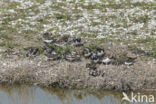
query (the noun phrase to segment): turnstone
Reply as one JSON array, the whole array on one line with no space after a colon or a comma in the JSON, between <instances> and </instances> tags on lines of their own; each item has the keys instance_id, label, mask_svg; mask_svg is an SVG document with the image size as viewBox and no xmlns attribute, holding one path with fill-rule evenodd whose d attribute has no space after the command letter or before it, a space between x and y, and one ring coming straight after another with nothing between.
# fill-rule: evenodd
<instances>
[{"instance_id":1,"label":"turnstone","mask_svg":"<svg viewBox=\"0 0 156 104\"><path fill-rule=\"evenodd\" d=\"M109 55L110 60L111 59L116 59L116 55L112 53Z\"/></svg>"},{"instance_id":2,"label":"turnstone","mask_svg":"<svg viewBox=\"0 0 156 104\"><path fill-rule=\"evenodd\" d=\"M30 48L26 48L23 50L27 51L26 56L27 57L31 57L31 56L35 57L35 56L39 55L39 49L34 47L28 47Z\"/></svg>"},{"instance_id":3,"label":"turnstone","mask_svg":"<svg viewBox=\"0 0 156 104\"><path fill-rule=\"evenodd\" d=\"M109 54L111 55L108 57L111 61L110 63L114 65L118 65L118 61L115 54L111 53L113 54Z\"/></svg>"},{"instance_id":4,"label":"turnstone","mask_svg":"<svg viewBox=\"0 0 156 104\"><path fill-rule=\"evenodd\" d=\"M124 64L129 66L134 64L134 62L136 58L128 57L127 56L126 62L125 60Z\"/></svg>"},{"instance_id":5,"label":"turnstone","mask_svg":"<svg viewBox=\"0 0 156 104\"><path fill-rule=\"evenodd\" d=\"M43 36L44 40L42 40L46 43L52 43L56 41L56 39L54 39L54 37L51 36L53 35L47 32L43 34Z\"/></svg>"},{"instance_id":6,"label":"turnstone","mask_svg":"<svg viewBox=\"0 0 156 104\"><path fill-rule=\"evenodd\" d=\"M89 58L91 55L92 54L90 49L88 48L84 48L83 51L83 55L85 58Z\"/></svg>"},{"instance_id":7,"label":"turnstone","mask_svg":"<svg viewBox=\"0 0 156 104\"><path fill-rule=\"evenodd\" d=\"M96 68L96 64L94 63L87 63L86 66L87 69L90 69L95 70Z\"/></svg>"},{"instance_id":8,"label":"turnstone","mask_svg":"<svg viewBox=\"0 0 156 104\"><path fill-rule=\"evenodd\" d=\"M97 47L96 52L97 56L100 57L104 55L104 49L99 47Z\"/></svg>"},{"instance_id":9,"label":"turnstone","mask_svg":"<svg viewBox=\"0 0 156 104\"><path fill-rule=\"evenodd\" d=\"M5 50L4 54L5 52L5 55L16 55L17 53L11 49L6 49L8 50Z\"/></svg>"},{"instance_id":10,"label":"turnstone","mask_svg":"<svg viewBox=\"0 0 156 104\"><path fill-rule=\"evenodd\" d=\"M103 59L102 62L102 63L107 65L110 64L112 60L109 58L107 57Z\"/></svg>"},{"instance_id":11,"label":"turnstone","mask_svg":"<svg viewBox=\"0 0 156 104\"><path fill-rule=\"evenodd\" d=\"M89 76L90 75L95 77L100 75L100 71L96 70L93 70L89 72Z\"/></svg>"},{"instance_id":12,"label":"turnstone","mask_svg":"<svg viewBox=\"0 0 156 104\"><path fill-rule=\"evenodd\" d=\"M97 63L99 62L99 58L94 52L91 56L91 58L92 62Z\"/></svg>"},{"instance_id":13,"label":"turnstone","mask_svg":"<svg viewBox=\"0 0 156 104\"><path fill-rule=\"evenodd\" d=\"M45 54L47 57L47 61L56 60L57 60L61 57L54 51L50 52L52 53L46 54Z\"/></svg>"},{"instance_id":14,"label":"turnstone","mask_svg":"<svg viewBox=\"0 0 156 104\"><path fill-rule=\"evenodd\" d=\"M67 43L69 40L70 35L69 37L69 35L65 35L61 38L61 42L62 41Z\"/></svg>"},{"instance_id":15,"label":"turnstone","mask_svg":"<svg viewBox=\"0 0 156 104\"><path fill-rule=\"evenodd\" d=\"M117 58L116 61L117 66L118 65L123 65L121 64L129 65L127 66L133 65L134 62L136 58L134 58L125 56L123 57Z\"/></svg>"},{"instance_id":16,"label":"turnstone","mask_svg":"<svg viewBox=\"0 0 156 104\"><path fill-rule=\"evenodd\" d=\"M134 49L132 52L137 55L148 56L150 56L150 53L140 49Z\"/></svg>"},{"instance_id":17,"label":"turnstone","mask_svg":"<svg viewBox=\"0 0 156 104\"><path fill-rule=\"evenodd\" d=\"M68 62L80 61L80 56L77 52L73 51L71 52L65 52L65 60L70 61Z\"/></svg>"},{"instance_id":18,"label":"turnstone","mask_svg":"<svg viewBox=\"0 0 156 104\"><path fill-rule=\"evenodd\" d=\"M43 46L44 53L52 53L53 50L54 52L54 48L53 48L46 44L46 45Z\"/></svg>"},{"instance_id":19,"label":"turnstone","mask_svg":"<svg viewBox=\"0 0 156 104\"><path fill-rule=\"evenodd\" d=\"M82 46L83 44L81 42L81 38L75 37L73 40L75 46Z\"/></svg>"}]
</instances>

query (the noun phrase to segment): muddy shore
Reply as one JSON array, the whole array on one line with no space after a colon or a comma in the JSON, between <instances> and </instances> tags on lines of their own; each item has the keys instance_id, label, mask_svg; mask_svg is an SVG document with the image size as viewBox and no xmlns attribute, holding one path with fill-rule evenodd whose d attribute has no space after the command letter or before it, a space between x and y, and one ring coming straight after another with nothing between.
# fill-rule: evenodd
<instances>
[{"instance_id":1,"label":"muddy shore","mask_svg":"<svg viewBox=\"0 0 156 104\"><path fill-rule=\"evenodd\" d=\"M63 87L67 88L86 89L90 89L97 90L101 89L114 90L120 90L118 91L125 90L156 90L156 66L155 61L148 61L137 62L132 66L127 66L123 65L119 66L107 65L106 66L100 65L97 70L100 70L102 74L96 77L92 76L89 75L89 70L87 70L85 64L86 66L87 61L82 59L82 61L78 62L72 62L62 61L64 60L50 62L44 60L45 57L41 55L33 59L27 58L20 58L15 55L11 55L13 56L5 57L5 60L1 55L0 60L0 65L1 63L0 70L0 84L5 83L9 84L20 83L20 84L27 83L34 85L36 85L48 87Z\"/></svg>"}]
</instances>

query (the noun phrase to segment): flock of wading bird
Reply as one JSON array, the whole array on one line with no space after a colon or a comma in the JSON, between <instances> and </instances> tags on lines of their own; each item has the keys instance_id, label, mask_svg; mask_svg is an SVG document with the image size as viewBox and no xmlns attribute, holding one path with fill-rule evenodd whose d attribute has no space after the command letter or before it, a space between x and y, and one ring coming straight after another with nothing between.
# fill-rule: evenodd
<instances>
[{"instance_id":1,"label":"flock of wading bird","mask_svg":"<svg viewBox=\"0 0 156 104\"><path fill-rule=\"evenodd\" d=\"M85 46L82 41L81 37L72 37L68 35L63 36L60 38L59 38L55 36L50 33L47 32L42 35L44 44L41 49L34 47L30 47L25 49L26 51L26 56L29 57L34 57L40 54L39 50L43 50L43 52L47 59L47 61L65 60L71 62L79 62L83 58L87 60L90 60L90 62L86 64L86 68L90 70L92 70L89 74L93 76L97 76L101 74L100 73L97 69L98 64L109 65L109 64L116 65L125 65L129 66L134 64L136 58L128 57L126 56L122 58L117 58L115 54L106 55L104 48L103 48L99 46L95 47L95 49L93 50L89 47Z\"/></svg>"}]
</instances>

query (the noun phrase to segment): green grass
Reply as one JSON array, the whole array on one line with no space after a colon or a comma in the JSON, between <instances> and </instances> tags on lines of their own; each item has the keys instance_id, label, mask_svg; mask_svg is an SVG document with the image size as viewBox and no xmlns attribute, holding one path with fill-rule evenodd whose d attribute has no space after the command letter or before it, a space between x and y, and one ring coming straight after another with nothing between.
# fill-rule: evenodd
<instances>
[{"instance_id":1,"label":"green grass","mask_svg":"<svg viewBox=\"0 0 156 104\"><path fill-rule=\"evenodd\" d=\"M63 49L63 47L59 46L55 46L54 48L56 53L60 55L62 55Z\"/></svg>"},{"instance_id":2,"label":"green grass","mask_svg":"<svg viewBox=\"0 0 156 104\"><path fill-rule=\"evenodd\" d=\"M143 15L145 16L141 16L137 18L136 17L132 18L132 21L136 23L140 22L141 23L147 23L150 19L151 18L147 15Z\"/></svg>"},{"instance_id":3,"label":"green grass","mask_svg":"<svg viewBox=\"0 0 156 104\"><path fill-rule=\"evenodd\" d=\"M139 39L135 41L138 43L145 43L143 44L148 43L156 43L156 39L154 38L148 37L145 39Z\"/></svg>"},{"instance_id":4,"label":"green grass","mask_svg":"<svg viewBox=\"0 0 156 104\"><path fill-rule=\"evenodd\" d=\"M39 46L35 48L38 48L39 52L39 54L43 54L44 52L43 48L41 46Z\"/></svg>"},{"instance_id":5,"label":"green grass","mask_svg":"<svg viewBox=\"0 0 156 104\"><path fill-rule=\"evenodd\" d=\"M102 39L97 39L95 43L97 47L98 46L101 45L101 44L109 42L111 40L108 38L100 38Z\"/></svg>"},{"instance_id":6,"label":"green grass","mask_svg":"<svg viewBox=\"0 0 156 104\"><path fill-rule=\"evenodd\" d=\"M0 51L0 55L4 54L4 52Z\"/></svg>"},{"instance_id":7,"label":"green grass","mask_svg":"<svg viewBox=\"0 0 156 104\"><path fill-rule=\"evenodd\" d=\"M5 34L0 34L0 38L11 41L12 39L13 41L13 38Z\"/></svg>"},{"instance_id":8,"label":"green grass","mask_svg":"<svg viewBox=\"0 0 156 104\"><path fill-rule=\"evenodd\" d=\"M67 52L69 52L73 51L73 48L71 46L67 45L65 48L66 53Z\"/></svg>"},{"instance_id":9,"label":"green grass","mask_svg":"<svg viewBox=\"0 0 156 104\"><path fill-rule=\"evenodd\" d=\"M15 45L12 41L9 41L5 42L1 42L0 45L1 47L10 48L8 49L12 49L16 46Z\"/></svg>"},{"instance_id":10,"label":"green grass","mask_svg":"<svg viewBox=\"0 0 156 104\"><path fill-rule=\"evenodd\" d=\"M55 50L55 52L61 56L64 49L63 47L54 45L54 44L49 43L48 45L53 49Z\"/></svg>"},{"instance_id":11,"label":"green grass","mask_svg":"<svg viewBox=\"0 0 156 104\"><path fill-rule=\"evenodd\" d=\"M84 37L89 37L94 38L98 36L98 34L94 33L82 33L81 36Z\"/></svg>"},{"instance_id":12,"label":"green grass","mask_svg":"<svg viewBox=\"0 0 156 104\"><path fill-rule=\"evenodd\" d=\"M16 45L12 42L6 42L5 47L8 48L13 49L15 46Z\"/></svg>"},{"instance_id":13,"label":"green grass","mask_svg":"<svg viewBox=\"0 0 156 104\"><path fill-rule=\"evenodd\" d=\"M128 49L131 51L138 49L139 48L135 45L128 45Z\"/></svg>"},{"instance_id":14,"label":"green grass","mask_svg":"<svg viewBox=\"0 0 156 104\"><path fill-rule=\"evenodd\" d=\"M88 44L90 45L86 46L88 48L93 52L96 52L97 45L95 44Z\"/></svg>"},{"instance_id":15,"label":"green grass","mask_svg":"<svg viewBox=\"0 0 156 104\"><path fill-rule=\"evenodd\" d=\"M127 54L125 53L118 53L119 58L122 58L120 59L127 57Z\"/></svg>"},{"instance_id":16,"label":"green grass","mask_svg":"<svg viewBox=\"0 0 156 104\"><path fill-rule=\"evenodd\" d=\"M0 42L0 46L3 47L5 46L5 42Z\"/></svg>"},{"instance_id":17,"label":"green grass","mask_svg":"<svg viewBox=\"0 0 156 104\"><path fill-rule=\"evenodd\" d=\"M42 38L38 37L35 39L35 42L42 42Z\"/></svg>"},{"instance_id":18,"label":"green grass","mask_svg":"<svg viewBox=\"0 0 156 104\"><path fill-rule=\"evenodd\" d=\"M138 35L138 34L137 30L133 30L135 31L130 32L130 34L134 35Z\"/></svg>"},{"instance_id":19,"label":"green grass","mask_svg":"<svg viewBox=\"0 0 156 104\"><path fill-rule=\"evenodd\" d=\"M151 51L152 52L150 52L152 57L156 58L156 47L153 47Z\"/></svg>"},{"instance_id":20,"label":"green grass","mask_svg":"<svg viewBox=\"0 0 156 104\"><path fill-rule=\"evenodd\" d=\"M65 20L63 21L71 20L71 16L68 14L55 14L56 19L59 20Z\"/></svg>"},{"instance_id":21,"label":"green grass","mask_svg":"<svg viewBox=\"0 0 156 104\"><path fill-rule=\"evenodd\" d=\"M141 49L139 47L140 44L144 44L144 47L147 47L145 48L150 47L153 49L149 50L149 54L151 54L147 57L151 58L149 57L154 58L156 58L156 46L155 48L156 44L156 40L153 38L147 37L149 38L143 39L141 39L137 40L138 47L137 45L128 45L128 50L132 51L137 50Z\"/></svg>"},{"instance_id":22,"label":"green grass","mask_svg":"<svg viewBox=\"0 0 156 104\"><path fill-rule=\"evenodd\" d=\"M50 32L56 30L58 31L58 28L56 27L52 27L54 28L50 28L46 31Z\"/></svg>"},{"instance_id":23,"label":"green grass","mask_svg":"<svg viewBox=\"0 0 156 104\"><path fill-rule=\"evenodd\" d=\"M13 9L17 7L17 6L21 4L17 2L11 2L13 3L8 3L8 5L7 9Z\"/></svg>"},{"instance_id":24,"label":"green grass","mask_svg":"<svg viewBox=\"0 0 156 104\"><path fill-rule=\"evenodd\" d=\"M6 5L4 5L0 9L1 14L2 12L2 18L1 19L2 23L0 25L0 38L2 41L0 44L0 46L8 48L13 48L17 47L14 42L14 37L19 37L20 39L24 38L28 41L37 42L39 43L42 42L42 38L36 36L48 28L47 32L53 32L56 34L52 34L55 38L59 38L60 37L60 33L66 33L72 31L76 31L80 32L80 36L85 37L91 38L95 38L99 35L98 30L98 29L94 31L94 30L83 31L84 27L84 25L85 24L76 26L74 25L66 30L63 28L63 32L59 27L69 27L70 26L64 22L68 20L72 24L76 21L81 18L86 22L85 18L83 18L83 10L77 8L81 8L83 9L89 14L89 18L87 18L90 22L89 24L86 23L88 27L93 26L91 27L98 26L96 27L105 26L105 25L112 28L112 30L108 31L104 28L101 33L108 32L108 36L106 36L106 38L101 39L97 39L94 44L96 45L91 45L87 46L92 50L95 51L95 47L103 43L109 42L111 40L114 44L118 44L121 42L125 43L124 42L125 37L121 37L122 31L118 30L119 27L128 28L134 24L132 23L145 23L145 25L139 30L130 31L131 36L138 36L140 32L149 31L147 27L149 21L151 21L153 17L151 17L146 13L142 15L143 14L140 15L140 12L144 10L150 11L151 10L155 10L155 3L151 3L141 2L131 3L131 0L121 0L122 4L115 3L115 1L109 0L101 0L102 4L96 3L90 3L87 5L84 4L85 0L81 0L77 3L73 0L68 4L65 0L61 2L50 3L50 7L53 11L54 9L53 15L49 15L41 16L40 18L36 18L32 20L27 18L32 16L28 15L32 12L36 13L33 15L44 14L43 12L51 13L48 11L51 9L45 7L44 9L38 8L41 5L35 4L24 9L19 9L15 7L22 5L20 3L14 2L8 3L10 2L4 1ZM139 46L140 44L146 46L155 47L156 41L156 39L155 39L151 37L147 37L146 39L137 39L137 40L133 42L135 43ZM134 14L128 14L128 16L124 17L125 15L125 11L123 10L122 12L122 9L135 9L135 8L139 8L140 9L133 12L132 13ZM58 47L54 46L55 50L59 53L65 49L62 47ZM31 0L29 1L36 2L37 2L41 4L45 3L45 0ZM104 13L104 14L100 15L94 14L94 13L93 9L97 9L99 12ZM132 45L127 47L130 51L139 47L137 47ZM131 43L135 37L127 40L126 41L126 45ZM16 13L8 13L7 10L8 10L13 8ZM154 58L155 56L155 48L152 48L151 53ZM102 20L100 22L96 22L94 18L91 17L95 17L94 16L98 18L98 20ZM49 25L52 24L52 27L49 27L45 29L44 25ZM154 31L156 30L149 30L153 32L151 32L151 36L155 36ZM112 14L104 15L110 11L106 11L109 10L113 11ZM65 50L72 50L70 46L67 46ZM37 23L38 24L31 26L31 22ZM11 22L15 23L15 25L11 27ZM114 22L111 24L105 23L108 22ZM33 35L38 38L33 39ZM19 19L23 20L17 22L18 18ZM28 30L24 27L26 27L29 26ZM130 21L130 24L127 19L127 17ZM109 37L109 34L112 34L111 37ZM121 11L118 11L118 9L121 9ZM117 17L119 16L123 17L123 18ZM139 16L134 16L138 14ZM108 2L108 4L105 3ZM115 14L118 13L119 12L119 14ZM57 24L59 25L54 25ZM76 35L78 34L73 34Z\"/></svg>"},{"instance_id":25,"label":"green grass","mask_svg":"<svg viewBox=\"0 0 156 104\"><path fill-rule=\"evenodd\" d=\"M30 46L28 47L19 49L21 52L26 50L30 48L37 49L38 49L37 55L38 54L39 55L44 53L44 51L42 47L40 46L36 46L32 47Z\"/></svg>"},{"instance_id":26,"label":"green grass","mask_svg":"<svg viewBox=\"0 0 156 104\"><path fill-rule=\"evenodd\" d=\"M31 35L26 34L25 36L24 34L24 38L28 40L32 40L33 38L33 36Z\"/></svg>"}]
</instances>

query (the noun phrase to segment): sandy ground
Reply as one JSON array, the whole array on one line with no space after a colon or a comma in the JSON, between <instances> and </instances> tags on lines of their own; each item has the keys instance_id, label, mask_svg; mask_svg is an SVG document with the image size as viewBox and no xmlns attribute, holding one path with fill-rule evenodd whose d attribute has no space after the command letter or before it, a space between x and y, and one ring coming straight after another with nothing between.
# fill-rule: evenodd
<instances>
[{"instance_id":1,"label":"sandy ground","mask_svg":"<svg viewBox=\"0 0 156 104\"><path fill-rule=\"evenodd\" d=\"M137 62L132 66L127 66L123 65L119 66L107 65L108 66L101 65L97 68L100 74L96 77L89 75L90 70L89 70L85 68L86 66L87 60L82 59L82 61L80 62L67 62L62 60L62 61L49 62L45 61L45 57L41 55L33 59L27 58L20 58L15 55L13 56L8 56L4 58L2 55L0 58L0 83L9 83L7 84L21 83L19 84L28 83L34 85L36 85L48 87L56 87L56 86L68 88L85 89L90 89L97 90L101 89L114 90L120 90L118 91L125 90L156 90L156 66L155 61L147 61Z\"/></svg>"}]
</instances>

